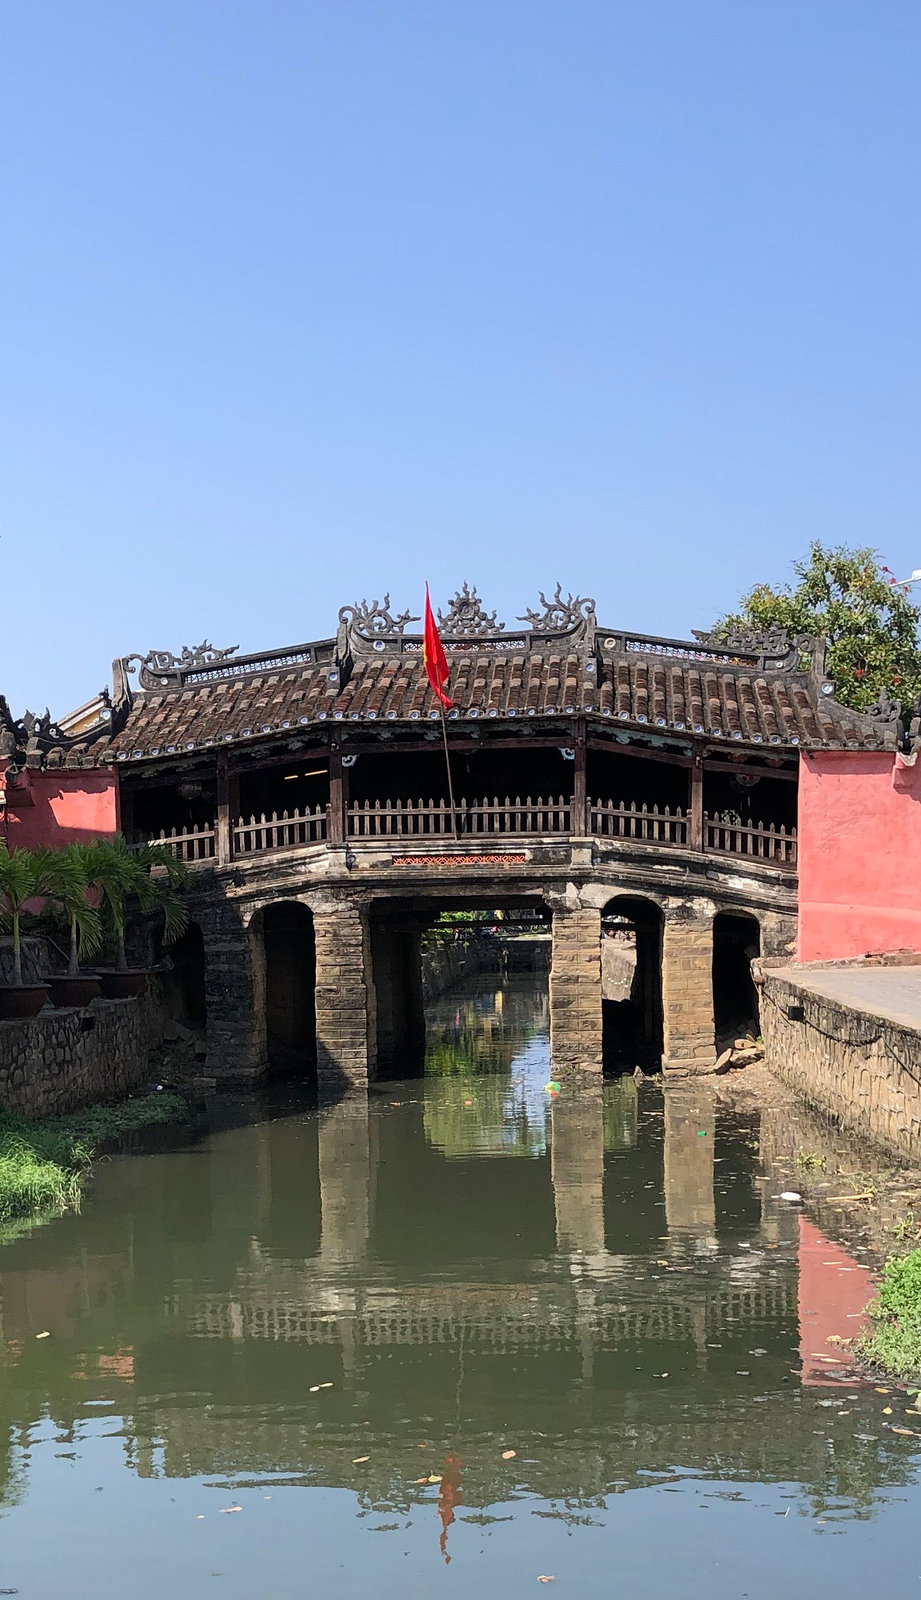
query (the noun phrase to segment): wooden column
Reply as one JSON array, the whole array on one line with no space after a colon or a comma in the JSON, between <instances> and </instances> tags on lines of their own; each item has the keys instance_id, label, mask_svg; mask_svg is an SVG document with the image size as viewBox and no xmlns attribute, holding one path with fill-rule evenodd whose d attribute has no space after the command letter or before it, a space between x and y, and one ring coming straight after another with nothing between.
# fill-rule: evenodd
<instances>
[{"instance_id":1,"label":"wooden column","mask_svg":"<svg viewBox=\"0 0 921 1600\"><path fill-rule=\"evenodd\" d=\"M228 759L226 753L220 753L217 759L215 838L215 859L218 866L227 865L232 858L232 832L230 798L230 785L228 771Z\"/></svg>"},{"instance_id":2,"label":"wooden column","mask_svg":"<svg viewBox=\"0 0 921 1600\"><path fill-rule=\"evenodd\" d=\"M134 842L133 831L133 792L121 783L121 777L116 768L116 820L118 831L130 842Z\"/></svg>"},{"instance_id":3,"label":"wooden column","mask_svg":"<svg viewBox=\"0 0 921 1600\"><path fill-rule=\"evenodd\" d=\"M695 749L690 773L690 794L688 818L688 845L691 850L702 851L704 846L703 799L703 769L702 752Z\"/></svg>"},{"instance_id":4,"label":"wooden column","mask_svg":"<svg viewBox=\"0 0 921 1600\"><path fill-rule=\"evenodd\" d=\"M328 836L328 843L340 845L346 841L346 779L343 771L339 732L331 729L329 739L329 786L330 790Z\"/></svg>"},{"instance_id":5,"label":"wooden column","mask_svg":"<svg viewBox=\"0 0 921 1600\"><path fill-rule=\"evenodd\" d=\"M588 832L587 793L587 759L586 723L584 717L578 717L575 723L575 764L572 811L571 832L574 836L585 837Z\"/></svg>"}]
</instances>

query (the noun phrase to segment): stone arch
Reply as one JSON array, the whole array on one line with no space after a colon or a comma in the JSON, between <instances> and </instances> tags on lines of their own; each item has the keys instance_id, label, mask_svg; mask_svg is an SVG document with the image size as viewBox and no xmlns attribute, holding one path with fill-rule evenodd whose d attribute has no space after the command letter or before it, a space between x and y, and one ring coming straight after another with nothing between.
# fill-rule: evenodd
<instances>
[{"instance_id":1,"label":"stone arch","mask_svg":"<svg viewBox=\"0 0 921 1600\"><path fill-rule=\"evenodd\" d=\"M637 1066L658 1068L662 1058L663 1044L662 961L664 918L658 902L644 896L624 894L609 899L601 911L603 1055L605 1069L620 1070Z\"/></svg>"},{"instance_id":2,"label":"stone arch","mask_svg":"<svg viewBox=\"0 0 921 1600\"><path fill-rule=\"evenodd\" d=\"M310 1077L316 1075L316 945L313 915L309 907L297 898L274 900L258 908L248 919L255 983L255 1018L259 1052L273 1073Z\"/></svg>"},{"instance_id":3,"label":"stone arch","mask_svg":"<svg viewBox=\"0 0 921 1600\"><path fill-rule=\"evenodd\" d=\"M761 954L761 929L759 919L751 912L721 911L714 918L713 929L712 978L715 1031L718 1048L722 1048L737 1035L751 1034L756 1037L760 1031L758 992L752 977L750 962Z\"/></svg>"}]
</instances>

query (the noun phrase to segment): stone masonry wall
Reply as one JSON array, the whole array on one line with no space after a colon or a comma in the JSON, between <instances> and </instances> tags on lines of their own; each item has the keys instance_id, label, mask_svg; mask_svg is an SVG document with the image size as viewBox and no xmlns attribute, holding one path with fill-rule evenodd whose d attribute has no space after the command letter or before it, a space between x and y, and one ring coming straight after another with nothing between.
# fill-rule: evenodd
<instances>
[{"instance_id":1,"label":"stone masonry wall","mask_svg":"<svg viewBox=\"0 0 921 1600\"><path fill-rule=\"evenodd\" d=\"M715 1056L715 1043L712 974L713 907L705 902L690 902L667 907L663 938L662 974L664 1041L663 1069L667 1072L692 1072L704 1070L712 1064Z\"/></svg>"},{"instance_id":2,"label":"stone masonry wall","mask_svg":"<svg viewBox=\"0 0 921 1600\"><path fill-rule=\"evenodd\" d=\"M845 1128L869 1137L889 1150L916 1161L921 1155L921 1036L910 1029L809 992L766 971L761 996L761 1018L766 1064L816 1108L831 1115Z\"/></svg>"},{"instance_id":3,"label":"stone masonry wall","mask_svg":"<svg viewBox=\"0 0 921 1600\"><path fill-rule=\"evenodd\" d=\"M153 1031L150 1002L146 998L117 1001L96 1000L87 1010L48 1009L32 1020L0 1022L0 1107L36 1116L63 1114L94 1103L117 1100L145 1088L150 1077L148 1053Z\"/></svg>"},{"instance_id":4,"label":"stone masonry wall","mask_svg":"<svg viewBox=\"0 0 921 1600\"><path fill-rule=\"evenodd\" d=\"M24 984L41 984L44 980L44 974L55 969L49 959L44 939L24 935L21 940L21 964ZM13 943L11 935L0 936L0 983L9 984L13 982L14 966Z\"/></svg>"},{"instance_id":5,"label":"stone masonry wall","mask_svg":"<svg viewBox=\"0 0 921 1600\"><path fill-rule=\"evenodd\" d=\"M376 998L374 994L367 909L358 902L343 897L329 903L312 896L316 950L316 1028L318 1084L322 1093L334 1093L349 1087L366 1086L376 1060Z\"/></svg>"},{"instance_id":6,"label":"stone masonry wall","mask_svg":"<svg viewBox=\"0 0 921 1600\"><path fill-rule=\"evenodd\" d=\"M600 1078L602 1068L601 911L592 907L554 908L550 989L551 1059L553 1072L557 1075L571 1069Z\"/></svg>"}]
</instances>

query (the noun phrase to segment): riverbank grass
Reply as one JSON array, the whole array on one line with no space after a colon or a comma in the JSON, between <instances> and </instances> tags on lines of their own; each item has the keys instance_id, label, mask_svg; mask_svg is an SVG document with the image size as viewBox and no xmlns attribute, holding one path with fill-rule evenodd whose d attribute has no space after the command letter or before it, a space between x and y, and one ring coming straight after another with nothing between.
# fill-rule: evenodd
<instances>
[{"instance_id":1,"label":"riverbank grass","mask_svg":"<svg viewBox=\"0 0 921 1600\"><path fill-rule=\"evenodd\" d=\"M900 1257L891 1257L884 1267L877 1299L867 1308L873 1324L871 1332L863 1339L860 1352L863 1358L894 1377L906 1379L921 1378L921 1248Z\"/></svg>"},{"instance_id":2,"label":"riverbank grass","mask_svg":"<svg viewBox=\"0 0 921 1600\"><path fill-rule=\"evenodd\" d=\"M139 1097L111 1106L95 1106L66 1117L32 1120L10 1112L0 1111L0 1237L7 1226L23 1219L36 1219L50 1212L59 1212L78 1204L86 1176L101 1146L148 1126L182 1120L189 1112L185 1101L177 1094L162 1092Z\"/></svg>"}]
</instances>

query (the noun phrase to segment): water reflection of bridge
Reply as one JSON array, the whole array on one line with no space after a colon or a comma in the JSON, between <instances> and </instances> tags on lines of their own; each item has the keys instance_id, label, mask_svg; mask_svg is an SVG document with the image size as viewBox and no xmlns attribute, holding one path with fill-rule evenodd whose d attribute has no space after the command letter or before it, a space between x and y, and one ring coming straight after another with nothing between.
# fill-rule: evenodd
<instances>
[{"instance_id":1,"label":"water reflection of bridge","mask_svg":"<svg viewBox=\"0 0 921 1600\"><path fill-rule=\"evenodd\" d=\"M63 1433L78 1439L89 1402L107 1397L124 1417L125 1459L139 1475L279 1474L295 1482L357 1487L353 1457L369 1453L359 1492L372 1504L409 1505L420 1470L439 1470L447 1450L463 1447L467 1505L485 1505L524 1483L537 1494L587 1501L677 1464L715 1477L804 1481L817 1496L840 1492L858 1500L910 1470L897 1440L854 1438L863 1430L815 1407L793 1378L799 1339L797 1220L757 1182L754 1130L726 1121L704 1087L661 1098L629 1081L601 1092L557 1101L550 1115L550 1154L464 1154L465 1097L432 1082L412 1104L343 1103L315 1118L298 1116L218 1133L207 1148L116 1164L99 1175L99 1203L7 1250L0 1278L7 1373L4 1408L14 1435L27 1439L36 1418L48 1412ZM500 1428L519 1448L514 1470L496 1460ZM443 1131L456 1118L449 1156L424 1137L426 1126ZM39 1328L53 1328L54 1339L36 1345Z\"/></svg>"},{"instance_id":2,"label":"water reflection of bridge","mask_svg":"<svg viewBox=\"0 0 921 1600\"><path fill-rule=\"evenodd\" d=\"M301 1272L299 1285L287 1293L277 1280L288 1272L274 1267L263 1285L246 1282L234 1298L181 1299L175 1308L184 1331L197 1337L303 1342L310 1345L349 1345L351 1351L394 1345L464 1345L511 1352L581 1347L587 1338L599 1352L630 1342L697 1344L724 1334L741 1322L773 1322L796 1328L797 1290L795 1262L790 1262L775 1283L734 1284L722 1273L695 1292L675 1293L673 1277L666 1276L643 1295L643 1303L630 1304L623 1299L627 1283L594 1281L592 1274L570 1286L564 1282L537 1289L514 1284L488 1285L473 1283L442 1291L427 1285L362 1291L330 1290Z\"/></svg>"}]
</instances>

